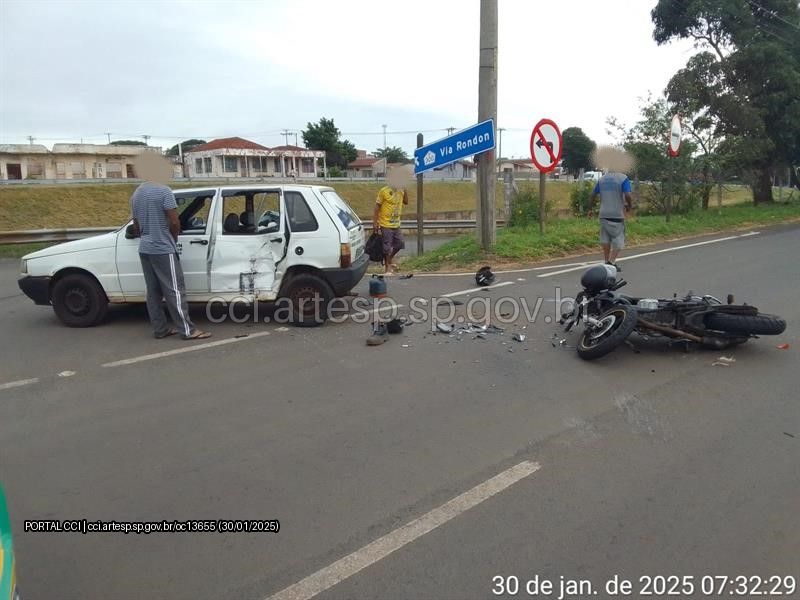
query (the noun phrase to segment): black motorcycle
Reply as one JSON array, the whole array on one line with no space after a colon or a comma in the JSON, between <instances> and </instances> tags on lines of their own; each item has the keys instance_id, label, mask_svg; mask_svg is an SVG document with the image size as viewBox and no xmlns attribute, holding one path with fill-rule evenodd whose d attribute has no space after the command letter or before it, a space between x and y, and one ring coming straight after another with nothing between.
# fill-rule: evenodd
<instances>
[{"instance_id":1,"label":"black motorcycle","mask_svg":"<svg viewBox=\"0 0 800 600\"><path fill-rule=\"evenodd\" d=\"M690 292L684 298L660 299L632 297L616 292L628 282L617 278L617 270L612 266L599 265L587 269L581 278L582 291L576 297L573 305L563 313L560 322L570 332L581 320L585 324L577 346L577 354L586 361L602 357L621 344L635 331L644 336L661 336L684 341L687 345L696 344L718 350L746 342L750 338L762 335L779 335L785 330L786 322L778 316L760 313L756 307L745 304L735 305L733 295L728 295L726 304L711 295L698 296Z\"/></svg>"}]
</instances>

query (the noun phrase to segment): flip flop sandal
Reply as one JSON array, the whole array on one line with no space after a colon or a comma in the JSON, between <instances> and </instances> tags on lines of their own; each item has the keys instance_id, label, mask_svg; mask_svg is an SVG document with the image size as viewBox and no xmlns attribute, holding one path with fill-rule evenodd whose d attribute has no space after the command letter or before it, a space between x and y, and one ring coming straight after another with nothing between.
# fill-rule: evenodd
<instances>
[{"instance_id":1,"label":"flip flop sandal","mask_svg":"<svg viewBox=\"0 0 800 600\"><path fill-rule=\"evenodd\" d=\"M153 336L157 339L162 339L178 334L178 330L174 328L169 328L165 333L158 335Z\"/></svg>"},{"instance_id":2,"label":"flip flop sandal","mask_svg":"<svg viewBox=\"0 0 800 600\"><path fill-rule=\"evenodd\" d=\"M189 336L182 336L182 339L187 340L193 340L206 339L211 337L210 333L197 330Z\"/></svg>"}]
</instances>

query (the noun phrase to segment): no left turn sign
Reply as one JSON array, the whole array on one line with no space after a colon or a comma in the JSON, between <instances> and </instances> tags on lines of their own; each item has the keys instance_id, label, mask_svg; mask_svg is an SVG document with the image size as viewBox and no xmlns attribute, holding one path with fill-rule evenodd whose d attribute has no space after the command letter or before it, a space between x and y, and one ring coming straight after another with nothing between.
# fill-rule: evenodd
<instances>
[{"instance_id":1,"label":"no left turn sign","mask_svg":"<svg viewBox=\"0 0 800 600\"><path fill-rule=\"evenodd\" d=\"M560 130L553 120L547 119L542 119L534 126L530 141L530 151L533 162L540 172L544 173L548 173L554 170L560 161L562 153L562 138Z\"/></svg>"}]
</instances>

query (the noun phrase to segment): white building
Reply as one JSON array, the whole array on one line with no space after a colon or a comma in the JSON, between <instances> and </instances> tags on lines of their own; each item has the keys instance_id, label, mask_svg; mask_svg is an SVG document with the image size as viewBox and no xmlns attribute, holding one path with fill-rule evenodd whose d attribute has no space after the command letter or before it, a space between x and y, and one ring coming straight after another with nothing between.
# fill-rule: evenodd
<instances>
[{"instance_id":1,"label":"white building","mask_svg":"<svg viewBox=\"0 0 800 600\"><path fill-rule=\"evenodd\" d=\"M51 151L43 145L23 144L8 144L0 145L0 179L7 180L44 179L48 180L67 179L118 179L135 178L134 165L135 156L143 152L155 152L161 154L161 147L56 143Z\"/></svg>"},{"instance_id":2,"label":"white building","mask_svg":"<svg viewBox=\"0 0 800 600\"><path fill-rule=\"evenodd\" d=\"M233 137L214 140L205 144L193 147L191 151L184 153L185 170L190 178L273 177L286 177L309 178L320 177L327 169L325 151L311 150L295 146L282 146L270 148L239 137Z\"/></svg>"}]
</instances>

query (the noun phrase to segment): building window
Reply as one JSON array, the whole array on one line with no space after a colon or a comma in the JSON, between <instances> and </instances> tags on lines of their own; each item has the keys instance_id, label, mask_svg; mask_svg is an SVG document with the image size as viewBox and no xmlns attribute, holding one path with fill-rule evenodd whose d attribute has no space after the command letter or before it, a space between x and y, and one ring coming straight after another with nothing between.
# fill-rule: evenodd
<instances>
[{"instance_id":1,"label":"building window","mask_svg":"<svg viewBox=\"0 0 800 600\"><path fill-rule=\"evenodd\" d=\"M203 159L205 168L205 173L211 173L212 171L212 159L211 157L207 157ZM198 168L198 172L200 172L199 170Z\"/></svg>"},{"instance_id":2,"label":"building window","mask_svg":"<svg viewBox=\"0 0 800 600\"><path fill-rule=\"evenodd\" d=\"M238 161L237 157L232 157L224 156L223 159L223 171L227 173L237 172L238 168Z\"/></svg>"},{"instance_id":3,"label":"building window","mask_svg":"<svg viewBox=\"0 0 800 600\"><path fill-rule=\"evenodd\" d=\"M70 163L70 171L73 179L82 179L86 178L85 166L83 162L75 161Z\"/></svg>"},{"instance_id":4,"label":"building window","mask_svg":"<svg viewBox=\"0 0 800 600\"><path fill-rule=\"evenodd\" d=\"M27 179L42 179L44 170L42 163L30 162L29 161L27 169Z\"/></svg>"},{"instance_id":5,"label":"building window","mask_svg":"<svg viewBox=\"0 0 800 600\"><path fill-rule=\"evenodd\" d=\"M57 178L61 179L66 178L66 164L63 162L57 162L56 165L56 178Z\"/></svg>"},{"instance_id":6,"label":"building window","mask_svg":"<svg viewBox=\"0 0 800 600\"><path fill-rule=\"evenodd\" d=\"M122 167L121 163L113 162L109 162L106 167L106 178L121 179L122 177Z\"/></svg>"},{"instance_id":7,"label":"building window","mask_svg":"<svg viewBox=\"0 0 800 600\"><path fill-rule=\"evenodd\" d=\"M274 172L277 173L282 173L281 163L281 159L279 158L274 158Z\"/></svg>"},{"instance_id":8,"label":"building window","mask_svg":"<svg viewBox=\"0 0 800 600\"><path fill-rule=\"evenodd\" d=\"M303 173L308 174L314 174L315 172L314 163L316 159L301 159L301 168Z\"/></svg>"},{"instance_id":9,"label":"building window","mask_svg":"<svg viewBox=\"0 0 800 600\"><path fill-rule=\"evenodd\" d=\"M203 169L203 161L201 158L197 158L196 160L195 158L195 173L198 174L202 173Z\"/></svg>"}]
</instances>

